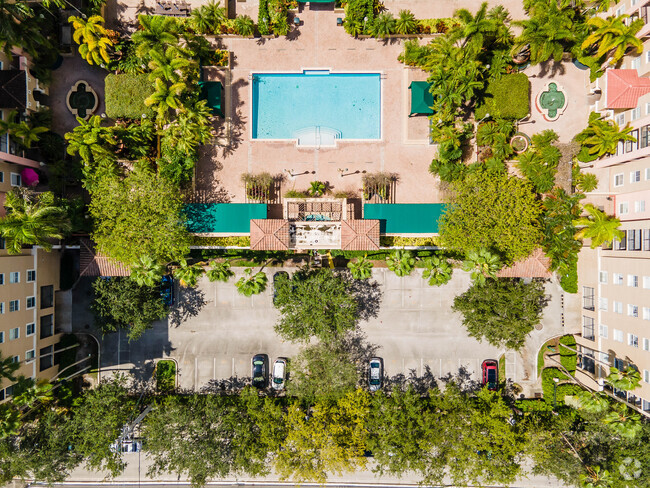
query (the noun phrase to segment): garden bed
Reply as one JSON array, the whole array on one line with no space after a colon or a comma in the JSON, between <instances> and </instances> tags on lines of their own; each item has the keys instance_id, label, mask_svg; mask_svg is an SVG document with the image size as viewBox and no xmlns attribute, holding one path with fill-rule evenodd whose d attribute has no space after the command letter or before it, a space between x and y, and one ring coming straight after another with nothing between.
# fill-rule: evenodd
<instances>
[{"instance_id":1,"label":"garden bed","mask_svg":"<svg viewBox=\"0 0 650 488\"><path fill-rule=\"evenodd\" d=\"M526 74L521 73L506 75L499 79L488 84L482 101L477 107L475 113L475 119L481 119L488 116L510 119L521 119L527 116L530 112L530 83Z\"/></svg>"}]
</instances>

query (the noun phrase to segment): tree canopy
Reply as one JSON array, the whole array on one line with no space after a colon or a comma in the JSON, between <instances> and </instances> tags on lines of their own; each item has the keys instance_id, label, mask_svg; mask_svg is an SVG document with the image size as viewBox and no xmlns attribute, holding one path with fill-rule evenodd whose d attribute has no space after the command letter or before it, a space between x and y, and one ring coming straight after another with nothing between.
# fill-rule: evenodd
<instances>
[{"instance_id":1,"label":"tree canopy","mask_svg":"<svg viewBox=\"0 0 650 488\"><path fill-rule=\"evenodd\" d=\"M506 264L528 256L539 244L542 238L539 220L542 210L530 183L518 178L499 173L485 172L469 173L464 180L452 184L454 194L446 212L441 219L440 234L443 243L450 248L466 253L472 250L483 249L491 250L503 256Z\"/></svg>"},{"instance_id":2,"label":"tree canopy","mask_svg":"<svg viewBox=\"0 0 650 488\"><path fill-rule=\"evenodd\" d=\"M187 230L182 218L183 204L178 189L166 179L144 168L138 166L123 179L111 174L104 175L93 185L90 213L96 222L92 237L100 251L110 257L128 265L136 265L142 255L149 256L158 262L178 261L189 251Z\"/></svg>"},{"instance_id":3,"label":"tree canopy","mask_svg":"<svg viewBox=\"0 0 650 488\"><path fill-rule=\"evenodd\" d=\"M534 281L527 284L522 281L500 278L502 279L487 279L483 285L475 283L463 294L456 297L452 309L463 314L463 324L467 329L470 336L480 340L485 340L492 345L517 350L523 346L527 336L540 321L545 301L544 288L542 282Z\"/></svg>"}]
</instances>

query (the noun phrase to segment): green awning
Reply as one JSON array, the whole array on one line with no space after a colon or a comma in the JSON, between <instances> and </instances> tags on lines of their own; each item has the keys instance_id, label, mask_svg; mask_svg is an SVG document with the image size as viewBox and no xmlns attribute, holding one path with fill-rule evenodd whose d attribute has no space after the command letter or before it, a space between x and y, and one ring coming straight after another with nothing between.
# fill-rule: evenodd
<instances>
[{"instance_id":1,"label":"green awning","mask_svg":"<svg viewBox=\"0 0 650 488\"><path fill-rule=\"evenodd\" d=\"M267 204L261 204L213 203L212 203L213 204L189 204L185 205L186 222L187 228L190 233L250 233L250 220L255 219L267 219Z\"/></svg>"},{"instance_id":2,"label":"green awning","mask_svg":"<svg viewBox=\"0 0 650 488\"><path fill-rule=\"evenodd\" d=\"M380 234L437 234L439 226L438 222L445 209L445 204L364 204L364 219L376 219L380 221Z\"/></svg>"},{"instance_id":3,"label":"green awning","mask_svg":"<svg viewBox=\"0 0 650 488\"><path fill-rule=\"evenodd\" d=\"M209 81L205 82L198 82L201 89L201 98L207 101L207 105L211 108L214 115L218 115L224 118L223 105L223 86L221 82L213 81Z\"/></svg>"},{"instance_id":4,"label":"green awning","mask_svg":"<svg viewBox=\"0 0 650 488\"><path fill-rule=\"evenodd\" d=\"M408 86L411 91L411 106L410 115L423 114L430 115L434 113L433 109L431 108L434 102L434 98L430 91L430 83L423 81L414 81Z\"/></svg>"}]
</instances>

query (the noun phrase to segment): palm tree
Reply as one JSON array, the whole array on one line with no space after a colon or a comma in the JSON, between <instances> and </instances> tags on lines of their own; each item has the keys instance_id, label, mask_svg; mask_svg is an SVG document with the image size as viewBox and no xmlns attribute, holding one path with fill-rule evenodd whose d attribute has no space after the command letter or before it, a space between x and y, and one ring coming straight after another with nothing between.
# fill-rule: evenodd
<instances>
[{"instance_id":1,"label":"palm tree","mask_svg":"<svg viewBox=\"0 0 650 488\"><path fill-rule=\"evenodd\" d=\"M161 79L172 84L176 83L187 77L187 71L193 66L193 62L189 59L180 55L179 51L173 47L169 47L163 52L155 49L150 51L149 55L151 59L148 64L151 71L149 78L152 82L157 79Z\"/></svg>"},{"instance_id":2,"label":"palm tree","mask_svg":"<svg viewBox=\"0 0 650 488\"><path fill-rule=\"evenodd\" d=\"M166 51L169 46L178 46L179 36L179 26L177 21L174 17L158 16L138 15L140 27L131 37L136 46L136 53L139 57L144 58L153 50Z\"/></svg>"},{"instance_id":3,"label":"palm tree","mask_svg":"<svg viewBox=\"0 0 650 488\"><path fill-rule=\"evenodd\" d=\"M263 292L266 288L268 279L265 273L261 272L261 271L255 274L252 274L253 269L248 267L245 271L245 276L239 279L236 285L238 292L248 297Z\"/></svg>"},{"instance_id":4,"label":"palm tree","mask_svg":"<svg viewBox=\"0 0 650 488\"><path fill-rule=\"evenodd\" d=\"M379 14L371 24L370 27L370 32L373 36L378 37L384 38L390 35L395 32L396 25L396 21L392 13L386 11Z\"/></svg>"},{"instance_id":5,"label":"palm tree","mask_svg":"<svg viewBox=\"0 0 650 488\"><path fill-rule=\"evenodd\" d=\"M394 272L397 276L402 277L410 275L415 266L416 259L410 251L398 250L387 257L386 262L389 269Z\"/></svg>"},{"instance_id":6,"label":"palm tree","mask_svg":"<svg viewBox=\"0 0 650 488\"><path fill-rule=\"evenodd\" d=\"M418 22L413 13L409 10L400 10L395 25L395 32L403 35L414 34L417 30L418 26Z\"/></svg>"},{"instance_id":7,"label":"palm tree","mask_svg":"<svg viewBox=\"0 0 650 488\"><path fill-rule=\"evenodd\" d=\"M169 120L169 111L178 109L182 106L181 95L187 89L187 85L183 82L179 82L169 85L159 78L155 80L155 92L145 100L145 105L154 107L157 113L156 119L159 127Z\"/></svg>"},{"instance_id":8,"label":"palm tree","mask_svg":"<svg viewBox=\"0 0 650 488\"><path fill-rule=\"evenodd\" d=\"M614 367L610 367L610 372L605 381L610 384L614 388L626 391L631 391L639 387L641 379L639 371L633 367L629 366L622 371Z\"/></svg>"},{"instance_id":9,"label":"palm tree","mask_svg":"<svg viewBox=\"0 0 650 488\"><path fill-rule=\"evenodd\" d=\"M583 208L589 215L583 216L573 221L573 225L580 228L573 237L577 240L581 240L587 238L591 239L591 248L594 249L606 242L611 242L615 238L620 240L624 238L624 233L617 228L620 226L620 220L614 217L610 217L602 211L591 204L587 204Z\"/></svg>"},{"instance_id":10,"label":"palm tree","mask_svg":"<svg viewBox=\"0 0 650 488\"><path fill-rule=\"evenodd\" d=\"M589 118L589 126L574 137L582 146L587 148L587 153L591 156L595 156L599 158L607 154L615 154L620 141L637 141L631 134L633 129L628 125L621 129L615 121L605 120L598 113L592 112Z\"/></svg>"},{"instance_id":11,"label":"palm tree","mask_svg":"<svg viewBox=\"0 0 650 488\"><path fill-rule=\"evenodd\" d=\"M37 245L49 251L52 247L50 239L63 239L66 233L70 231L71 225L68 216L63 208L55 204L55 196L50 192L38 194L23 187L17 187L11 192L7 193L4 205L7 210L6 216L0 219L0 234L6 241L8 254L19 254L24 245Z\"/></svg>"},{"instance_id":12,"label":"palm tree","mask_svg":"<svg viewBox=\"0 0 650 488\"><path fill-rule=\"evenodd\" d=\"M367 255L357 259L355 262L351 261L347 263L347 266L350 271L353 278L359 280L363 280L368 279L372 276L372 272L373 264L369 259L368 261Z\"/></svg>"},{"instance_id":13,"label":"palm tree","mask_svg":"<svg viewBox=\"0 0 650 488\"><path fill-rule=\"evenodd\" d=\"M0 353L0 380L4 378L14 383L17 379L14 373L20 368L20 364L14 361L12 357L3 358L1 350Z\"/></svg>"},{"instance_id":14,"label":"palm tree","mask_svg":"<svg viewBox=\"0 0 650 488\"><path fill-rule=\"evenodd\" d=\"M497 273L501 268L501 262L499 257L486 249L481 249L477 251L473 250L468 253L465 260L462 265L462 269L465 271L471 272L471 277L474 282L480 286L484 285L488 278L496 278Z\"/></svg>"},{"instance_id":15,"label":"palm tree","mask_svg":"<svg viewBox=\"0 0 650 488\"><path fill-rule=\"evenodd\" d=\"M643 52L643 42L635 36L645 24L643 20L639 18L627 25L624 20L630 16L624 15L617 17L610 16L605 19L601 17L595 16L588 19L587 24L596 29L582 42L581 49L587 49L597 47L597 52L596 56L600 58L606 55L610 56L609 66L615 66L619 65L623 58L629 50L634 49L639 54Z\"/></svg>"},{"instance_id":16,"label":"palm tree","mask_svg":"<svg viewBox=\"0 0 650 488\"><path fill-rule=\"evenodd\" d=\"M475 51L480 50L484 45L486 37L492 37L497 31L496 22L487 16L487 2L483 2L475 15L472 15L470 11L466 9L457 10L454 14L454 18L458 19L462 25L452 31L452 38L457 39L463 39L461 46L462 48L470 47Z\"/></svg>"},{"instance_id":17,"label":"palm tree","mask_svg":"<svg viewBox=\"0 0 650 488\"><path fill-rule=\"evenodd\" d=\"M208 3L191 12L190 23L193 30L198 34L212 34L219 33L221 25L222 25L226 18L225 13L225 9L221 7L220 2L214 2L214 0L210 0Z\"/></svg>"},{"instance_id":18,"label":"palm tree","mask_svg":"<svg viewBox=\"0 0 650 488\"><path fill-rule=\"evenodd\" d=\"M19 139L19 143L25 148L31 148L32 143L37 142L39 139L38 135L50 130L46 127L35 126L31 123L24 121L15 122L18 118L18 113L16 110L12 110L7 116L7 120L0 120L0 133L6 133Z\"/></svg>"},{"instance_id":19,"label":"palm tree","mask_svg":"<svg viewBox=\"0 0 650 488\"><path fill-rule=\"evenodd\" d=\"M236 33L242 36L246 37L250 37L254 36L255 26L254 22L250 16L246 15L242 15L236 17L234 21L234 28Z\"/></svg>"},{"instance_id":20,"label":"palm tree","mask_svg":"<svg viewBox=\"0 0 650 488\"><path fill-rule=\"evenodd\" d=\"M604 423L617 434L628 439L632 439L636 437L638 433L642 430L642 426L640 422L640 415L623 404L615 404L610 412L607 413L603 419L603 423Z\"/></svg>"},{"instance_id":21,"label":"palm tree","mask_svg":"<svg viewBox=\"0 0 650 488\"><path fill-rule=\"evenodd\" d=\"M188 287L195 287L200 277L205 271L202 263L189 264L185 258L180 259L180 267L176 268L173 273L175 278L179 279L181 286Z\"/></svg>"},{"instance_id":22,"label":"palm tree","mask_svg":"<svg viewBox=\"0 0 650 488\"><path fill-rule=\"evenodd\" d=\"M228 261L221 262L213 261L210 269L206 273L207 277L210 282L218 281L227 282L234 274L231 268L230 262Z\"/></svg>"},{"instance_id":23,"label":"palm tree","mask_svg":"<svg viewBox=\"0 0 650 488\"><path fill-rule=\"evenodd\" d=\"M448 283L452 277L453 269L452 265L444 258L440 256L434 256L425 260L424 261L425 268L423 272L423 279L428 280L429 285L434 286L439 286Z\"/></svg>"},{"instance_id":24,"label":"palm tree","mask_svg":"<svg viewBox=\"0 0 650 488\"><path fill-rule=\"evenodd\" d=\"M157 262L151 257L147 255L140 256L137 264L131 267L130 278L136 282L140 286L153 287L160 283L162 277L166 271L166 265Z\"/></svg>"},{"instance_id":25,"label":"palm tree","mask_svg":"<svg viewBox=\"0 0 650 488\"><path fill-rule=\"evenodd\" d=\"M165 135L170 138L175 148L182 152L189 153L195 150L197 145L204 144L210 140L214 135L213 129L211 123L212 113L205 100L200 100L193 106L187 107L179 113L175 121L166 128Z\"/></svg>"},{"instance_id":26,"label":"palm tree","mask_svg":"<svg viewBox=\"0 0 650 488\"><path fill-rule=\"evenodd\" d=\"M103 26L104 20L100 15L95 15L85 19L74 16L70 16L69 20L75 30L73 36L74 41L79 45L79 54L90 64L102 64L102 61L108 65L110 59L107 51L113 46L113 42L107 37L107 29Z\"/></svg>"},{"instance_id":27,"label":"palm tree","mask_svg":"<svg viewBox=\"0 0 650 488\"><path fill-rule=\"evenodd\" d=\"M15 394L13 400L14 404L20 408L27 408L33 405L37 402L43 403L53 399L53 394L52 390L53 386L48 380L37 380L30 378L20 379L18 384L14 388Z\"/></svg>"},{"instance_id":28,"label":"palm tree","mask_svg":"<svg viewBox=\"0 0 650 488\"><path fill-rule=\"evenodd\" d=\"M87 164L93 159L98 159L106 157L111 158L114 153L107 147L116 144L112 127L101 127L102 120L100 116L94 115L87 121L77 116L78 126L73 129L73 131L65 134L65 138L68 142L67 150L68 154L73 155L78 154Z\"/></svg>"},{"instance_id":29,"label":"palm tree","mask_svg":"<svg viewBox=\"0 0 650 488\"><path fill-rule=\"evenodd\" d=\"M17 46L21 46L24 41L25 33L23 28L25 21L34 15L33 11L26 3L12 0L0 0L0 40L4 53L8 56L12 56L12 47Z\"/></svg>"}]
</instances>

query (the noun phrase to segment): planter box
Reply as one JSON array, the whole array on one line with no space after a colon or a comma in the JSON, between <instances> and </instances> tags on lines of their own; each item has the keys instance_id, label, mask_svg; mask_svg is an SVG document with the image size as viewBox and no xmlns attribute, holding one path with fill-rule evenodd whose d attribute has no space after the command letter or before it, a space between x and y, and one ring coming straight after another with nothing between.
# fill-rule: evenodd
<instances>
[{"instance_id":1,"label":"planter box","mask_svg":"<svg viewBox=\"0 0 650 488\"><path fill-rule=\"evenodd\" d=\"M362 39L376 39L380 40L385 39L413 39L428 38L432 38L437 37L443 35L442 33L433 33L431 34L409 34L405 35L399 34L393 34L383 37L374 37L376 36L362 34L357 36L357 38Z\"/></svg>"}]
</instances>

